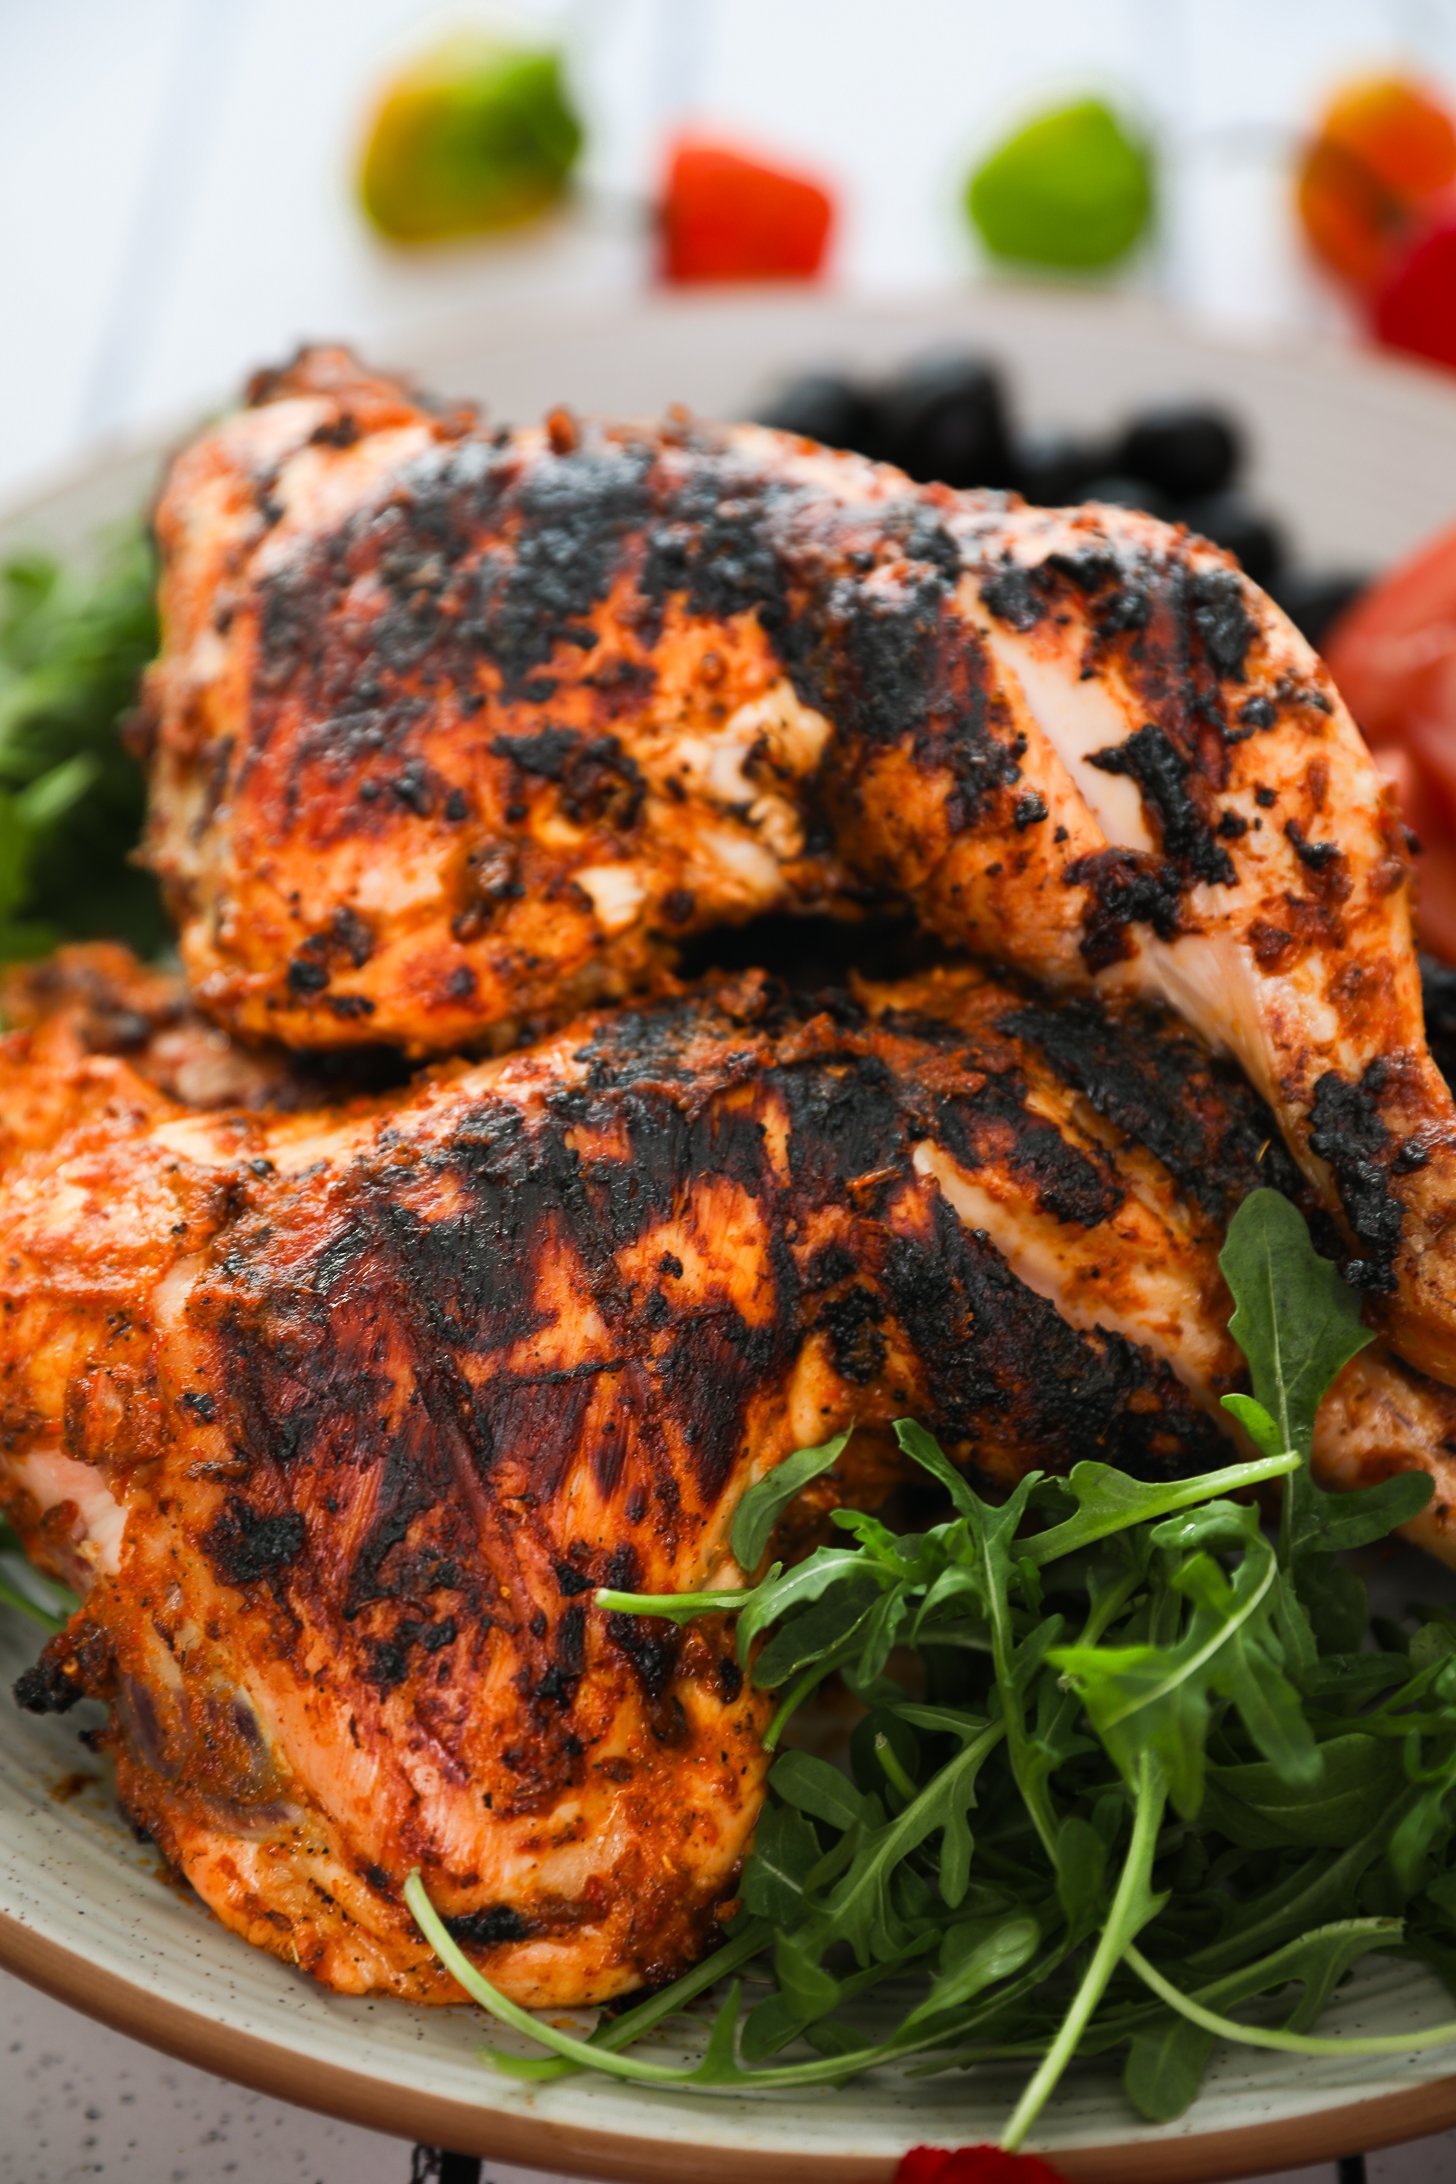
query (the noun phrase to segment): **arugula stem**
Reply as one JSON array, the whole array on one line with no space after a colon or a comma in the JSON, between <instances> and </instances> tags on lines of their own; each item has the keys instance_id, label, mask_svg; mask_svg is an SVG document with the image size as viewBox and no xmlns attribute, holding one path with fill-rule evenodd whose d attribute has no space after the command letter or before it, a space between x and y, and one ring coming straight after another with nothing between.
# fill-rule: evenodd
<instances>
[{"instance_id":1,"label":"arugula stem","mask_svg":"<svg viewBox=\"0 0 1456 2184\"><path fill-rule=\"evenodd\" d=\"M1360 2037L1322 2036L1296 2033L1277 2028L1252 2026L1211 2011L1172 1985L1129 1941L1122 1952L1126 1963L1165 2004L1196 2025L1228 2041L1252 2047L1313 2056L1360 2056L1403 2055L1456 2044L1456 2022L1414 2032Z\"/></svg>"},{"instance_id":2,"label":"arugula stem","mask_svg":"<svg viewBox=\"0 0 1456 2184\"><path fill-rule=\"evenodd\" d=\"M818 1657L790 1684L786 1693L779 1702L764 1733L763 1744L766 1753L774 1752L792 1716L828 1677L853 1658L859 1649L855 1632L845 1642Z\"/></svg>"},{"instance_id":3,"label":"arugula stem","mask_svg":"<svg viewBox=\"0 0 1456 2184\"><path fill-rule=\"evenodd\" d=\"M0 1577L0 1603L19 1611L51 1634L57 1633L65 1628L68 1619L66 1615L54 1614Z\"/></svg>"},{"instance_id":4,"label":"arugula stem","mask_svg":"<svg viewBox=\"0 0 1456 2184\"><path fill-rule=\"evenodd\" d=\"M580 2065L645 2083L682 2084L685 2074L678 2066L654 2064L611 2053L604 2047L547 2024L508 1997L484 1977L458 1947L430 1900L417 1867L405 1882L404 1895L410 1911L441 1962L474 2001L505 2024Z\"/></svg>"},{"instance_id":5,"label":"arugula stem","mask_svg":"<svg viewBox=\"0 0 1456 2184\"><path fill-rule=\"evenodd\" d=\"M684 1623L704 1614L719 1612L741 1612L752 1600L757 1588L650 1595L598 1587L593 1597L596 1605L605 1612L639 1616L653 1616Z\"/></svg>"},{"instance_id":6,"label":"arugula stem","mask_svg":"<svg viewBox=\"0 0 1456 2184\"><path fill-rule=\"evenodd\" d=\"M863 2049L776 2068L748 2070L735 2063L713 2065L712 2049L698 2065L686 2067L651 2063L608 2048L606 2042L570 2034L510 2000L472 1965L449 1934L429 1898L417 1867L405 1882L404 1897L424 1935L448 1971L483 2010L571 2063L637 2083L693 2090L726 2086L761 2085L772 2087L835 2085L860 2071L944 2044L944 2033L928 2033L907 2040L903 2032ZM490 2051L489 2059L512 2074L533 2078L542 2071L542 2058L524 2059ZM737 2007L737 1982L731 1988L719 2021ZM721 1974L721 1951L714 1970Z\"/></svg>"},{"instance_id":7,"label":"arugula stem","mask_svg":"<svg viewBox=\"0 0 1456 2184\"><path fill-rule=\"evenodd\" d=\"M1025 2089L999 2143L1008 2152L1018 2151L1074 2055L1091 2017L1134 1936L1159 1908L1148 1887L1167 1795L1150 1755L1144 1753L1140 1761L1132 1836L1104 1929L1063 2021L1040 2066Z\"/></svg>"},{"instance_id":8,"label":"arugula stem","mask_svg":"<svg viewBox=\"0 0 1456 2184\"><path fill-rule=\"evenodd\" d=\"M1048 1861L1055 1871L1057 1826L1044 1779L1038 1779L1031 1770L1031 1750L1013 1662L1008 1607L982 1533L975 1542L982 1569L994 1671L1013 1775Z\"/></svg>"},{"instance_id":9,"label":"arugula stem","mask_svg":"<svg viewBox=\"0 0 1456 2184\"><path fill-rule=\"evenodd\" d=\"M913 1802L918 1793L914 1782L908 1774L895 1752L888 1736L881 1732L876 1734L874 1741L874 1749L876 1760L886 1778L907 1804Z\"/></svg>"},{"instance_id":10,"label":"arugula stem","mask_svg":"<svg viewBox=\"0 0 1456 2184\"><path fill-rule=\"evenodd\" d=\"M586 2042L594 2053L621 2052L675 2014L708 1989L764 1952L773 1943L773 1929L763 1920L740 1918L722 1943L697 1965L633 2008L611 2019L603 2017ZM575 2074L585 2066L562 2057L539 2059L530 2072L535 2083Z\"/></svg>"}]
</instances>

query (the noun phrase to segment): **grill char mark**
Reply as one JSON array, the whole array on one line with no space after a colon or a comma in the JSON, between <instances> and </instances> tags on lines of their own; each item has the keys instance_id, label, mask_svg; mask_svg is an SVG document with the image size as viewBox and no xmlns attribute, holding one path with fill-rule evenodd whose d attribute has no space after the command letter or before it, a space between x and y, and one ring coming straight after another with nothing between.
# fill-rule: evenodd
<instances>
[{"instance_id":1,"label":"grill char mark","mask_svg":"<svg viewBox=\"0 0 1456 2184\"><path fill-rule=\"evenodd\" d=\"M428 1672L432 1631L499 1626L520 1658L523 1688L552 1700L555 1757L541 1756L531 1782L572 1779L571 1690L560 1647L567 1606L554 1570L543 1598L521 1570L502 1506L549 1512L585 1463L614 1514L620 1545L671 1556L720 1510L766 1392L781 1388L808 1329L820 1327L845 1383L873 1389L891 1357L910 1360L928 1420L992 1476L1006 1456L1055 1468L1094 1448L1141 1469L1181 1472L1207 1460L1217 1436L1165 1369L1118 1335L1078 1332L1015 1276L990 1238L969 1232L912 1167L914 1146L932 1134L967 1168L1009 1170L1030 1203L1059 1222L1093 1229L1121 1203L1115 1175L1030 1106L1025 1076L952 1029L906 1016L878 1022L843 996L825 1013L762 981L746 981L737 1012L694 999L606 1017L575 1055L577 1085L548 1092L528 1110L489 1099L465 1106L444 1139L406 1148L394 1137L333 1185L328 1228L285 1284L271 1273L288 1185L231 1230L208 1293L224 1432L277 1494L370 1478L371 1511L346 1564L312 1544L269 1574L300 1620L326 1618L377 1680ZM648 1243L705 1192L749 1208L759 1261L752 1306ZM549 1336L560 1279L600 1332L570 1367L524 1369L520 1354ZM858 1174L877 1177L873 1207L811 1264L800 1243ZM1148 1127L1149 1095L1107 1032L1100 1077L1127 1124ZM628 1649L653 1698L666 1690L675 1639ZM959 1098L927 1091L920 1077L929 1057L968 1087ZM1228 1189L1249 1132L1245 1124L1224 1164ZM1209 1075L1203 1102L1216 1121L1222 1087ZM787 1174L775 1169L770 1141L786 1147Z\"/></svg>"},{"instance_id":2,"label":"grill char mark","mask_svg":"<svg viewBox=\"0 0 1456 2184\"><path fill-rule=\"evenodd\" d=\"M906 742L927 774L943 767L952 775L952 829L971 827L998 790L1019 780L1019 754L980 648L950 607L961 554L941 522L911 499L884 509L835 511L826 522L804 523L806 495L712 446L626 449L584 434L573 450L523 465L516 453L465 442L432 451L392 484L385 508L367 507L262 585L258 682L250 739L255 752L286 732L285 713L309 719L290 793L303 809L309 772L381 765L405 749L441 704L473 714L491 693L549 708L536 730L495 738L494 756L557 780L567 750L582 739L548 717L559 682L538 672L547 663L600 692L604 725L614 711L602 665L553 657L584 634L583 621L621 581L631 588L626 617L650 646L674 596L695 616L717 622L752 613L805 703L833 713L849 751ZM874 590L844 575L856 556L893 565L895 579ZM334 826L367 828L379 799L372 793ZM385 604L355 605L363 578L383 590ZM608 767L622 765L609 732L596 739ZM638 813L630 797L619 830L630 836Z\"/></svg>"},{"instance_id":3,"label":"grill char mark","mask_svg":"<svg viewBox=\"0 0 1456 2184\"><path fill-rule=\"evenodd\" d=\"M1315 1076L1327 1062L1354 1079L1378 1054L1408 1047L1418 1060L1404 1108L1433 1149L1422 1181L1397 1176L1400 1201L1440 1236L1455 1163L1451 1098L1420 1051L1409 928L1409 860L1354 724L1294 628L1214 545L1126 508L1029 509L1011 497L951 491L751 426L573 424L488 434L335 353L312 351L260 391L285 411L233 417L182 453L158 509L171 644L150 679L155 790L150 851L183 921L188 964L219 1015L249 1036L319 1047L395 1039L414 1056L521 1042L593 1001L654 989L702 933L786 909L850 918L877 900L968 951L1064 988L1161 993L1210 1041L1246 1055L1295 1158L1338 1205L1307 1131ZM1444 1378L1453 1372L1451 1253L1417 1247L1410 1223L1395 1254L1396 1299L1384 1314L1402 1353ZM188 525L194 487L221 475L240 489L211 526ZM397 848L412 884L381 911L365 873ZM339 908L370 910L366 953L334 928ZM1085 761L1097 749L1124 779L1098 787ZM346 407L358 432L318 431ZM1227 939L1227 978L1206 974Z\"/></svg>"},{"instance_id":4,"label":"grill char mark","mask_svg":"<svg viewBox=\"0 0 1456 2184\"><path fill-rule=\"evenodd\" d=\"M1346 1264L1346 1276L1365 1291L1387 1292L1395 1288L1394 1262L1404 1226L1403 1207L1391 1184L1392 1169L1398 1174L1402 1148L1382 1113L1382 1096L1395 1091L1397 1073L1384 1059L1372 1063L1355 1082L1334 1071L1326 1071L1316 1082L1310 1118L1310 1148L1329 1165L1359 1254Z\"/></svg>"},{"instance_id":5,"label":"grill char mark","mask_svg":"<svg viewBox=\"0 0 1456 2184\"><path fill-rule=\"evenodd\" d=\"M184 1177L171 1150L155 1271L188 1255L187 1360L174 1407L148 1382L167 1499L128 1538L162 1575L140 1619L108 1587L21 1693L31 1704L62 1705L74 1690L115 1698L110 1742L127 1805L207 1892L210 1855L242 1837L274 1846L265 1903L276 1945L326 1976L375 1924L409 1980L430 1978L396 1888L413 1863L493 1977L514 1978L544 1953L606 1947L618 1984L679 1969L702 1944L757 1806L763 1702L733 1671L728 1630L601 1614L598 1585L659 1590L713 1582L742 1486L796 1443L860 1421L843 1464L793 1515L793 1541L807 1545L834 1496L872 1507L892 1476L891 1417L916 1414L995 1492L1032 1464L1057 1471L1089 1452L1151 1477L1206 1466L1221 1446L1217 1421L1135 1340L1146 1217L1067 1078L1011 1019L1017 996L964 971L890 987L794 995L757 973L593 1020L501 1065L434 1076L406 1095L308 1124L217 1118L239 1161L236 1188ZM1093 1041L1106 1106L1156 1100L1130 1061L1166 1030L1139 1017ZM1232 1178L1256 1122L1212 1071L1198 1097ZM136 1148L175 1109L112 1103L120 1175L151 1177ZM967 1226L937 1180L942 1156L986 1202L989 1231ZM1182 1280L1211 1270L1216 1229L1193 1212ZM1029 1284L1051 1245L1065 1256L1066 1310ZM177 1193L214 1209L185 1246L170 1226ZM696 1865L697 1845L736 1825L724 1860ZM1234 1369L1220 1351L1208 1357L1209 1397ZM557 1878L520 1882L561 1844Z\"/></svg>"},{"instance_id":6,"label":"grill char mark","mask_svg":"<svg viewBox=\"0 0 1456 2184\"><path fill-rule=\"evenodd\" d=\"M1279 1136L1271 1113L1233 1066L1212 1058L1196 1040L1153 1011L1134 1011L1122 1022L1086 999L1066 998L1053 1007L1029 1000L1000 1018L1000 1029L1033 1045L1124 1137L1153 1151L1185 1194L1221 1225L1226 1225L1241 1199L1262 1183L1298 1199L1307 1194Z\"/></svg>"}]
</instances>

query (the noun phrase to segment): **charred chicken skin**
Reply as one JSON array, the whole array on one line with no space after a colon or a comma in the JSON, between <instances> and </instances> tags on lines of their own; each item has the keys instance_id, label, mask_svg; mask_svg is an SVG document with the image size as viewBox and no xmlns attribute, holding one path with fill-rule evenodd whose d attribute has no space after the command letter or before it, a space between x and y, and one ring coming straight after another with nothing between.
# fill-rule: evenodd
<instances>
[{"instance_id":1,"label":"charred chicken skin","mask_svg":"<svg viewBox=\"0 0 1456 2184\"><path fill-rule=\"evenodd\" d=\"M1215 547L1122 507L1042 512L1001 495L914 486L897 471L755 428L583 426L558 413L543 431L492 432L324 349L254 383L249 407L205 432L175 463L158 509L165 646L150 685L153 797L149 852L180 920L184 957L202 1006L242 1034L311 1047L381 1039L423 1054L512 1039L587 1002L650 985L694 931L784 905L852 914L867 900L900 902L946 940L1065 989L1092 985L1159 998L1242 1065L1343 1230L1352 1263L1402 1355L1456 1381L1456 1113L1422 1036L1406 848L1390 798L1321 664L1277 608Z\"/></svg>"},{"instance_id":2,"label":"charred chicken skin","mask_svg":"<svg viewBox=\"0 0 1456 2184\"><path fill-rule=\"evenodd\" d=\"M1298 1185L1256 1095L1184 1032L1143 1013L1121 1027L1089 1000L1052 1007L967 969L804 1000L756 974L584 1019L508 1059L446 1066L404 1093L297 1112L186 1106L162 1088L188 1024L107 1037L107 1012L77 963L0 1047L0 1501L39 1562L83 1591L83 1606L18 1687L27 1705L62 1709L83 1692L111 1701L109 1744L124 1805L229 1926L341 1991L455 1999L400 1900L415 1864L462 1943L509 1994L536 2006L598 2000L674 1971L704 1948L762 1800L764 1704L732 1659L727 1632L603 1614L593 1589L739 1583L726 1538L740 1493L794 1447L857 1424L845 1460L814 1496L874 1503L892 1478L887 1422L911 1412L989 1482L1096 1453L1146 1475L1205 1468L1229 1446L1216 1398L1238 1375L1215 1253L1231 1206L1259 1179ZM1423 1536L1440 1551L1455 1520L1447 1461L1456 1395L1370 1353L1350 1366L1322 1412L1318 1463L1349 1483L1418 1463L1438 1473Z\"/></svg>"}]
</instances>

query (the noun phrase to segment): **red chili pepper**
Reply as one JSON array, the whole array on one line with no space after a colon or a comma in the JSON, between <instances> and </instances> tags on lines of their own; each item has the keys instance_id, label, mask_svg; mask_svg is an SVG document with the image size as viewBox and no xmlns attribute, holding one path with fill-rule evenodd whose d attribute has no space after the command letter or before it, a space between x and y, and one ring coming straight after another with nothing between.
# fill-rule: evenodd
<instances>
[{"instance_id":1,"label":"red chili pepper","mask_svg":"<svg viewBox=\"0 0 1456 2184\"><path fill-rule=\"evenodd\" d=\"M663 277L670 282L813 278L824 262L834 218L833 199L819 183L805 175L773 167L719 142L683 137L672 149L660 207Z\"/></svg>"},{"instance_id":2,"label":"red chili pepper","mask_svg":"<svg viewBox=\"0 0 1456 2184\"><path fill-rule=\"evenodd\" d=\"M950 2150L921 2147L907 2152L896 2172L894 2184L1065 2184L1059 2173L1046 2161L1035 2155L1009 2153L989 2145Z\"/></svg>"},{"instance_id":3,"label":"red chili pepper","mask_svg":"<svg viewBox=\"0 0 1456 2184\"><path fill-rule=\"evenodd\" d=\"M1383 345L1405 350L1449 366L1456 366L1456 205L1449 200L1435 210L1426 228L1390 269L1374 297L1371 324Z\"/></svg>"}]
</instances>

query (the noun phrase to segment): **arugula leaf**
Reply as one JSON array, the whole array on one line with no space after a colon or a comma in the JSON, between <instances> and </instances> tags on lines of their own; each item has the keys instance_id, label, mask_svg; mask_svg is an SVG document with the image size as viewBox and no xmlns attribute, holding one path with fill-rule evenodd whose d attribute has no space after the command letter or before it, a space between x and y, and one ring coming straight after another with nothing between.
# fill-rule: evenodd
<instances>
[{"instance_id":1,"label":"arugula leaf","mask_svg":"<svg viewBox=\"0 0 1456 2184\"><path fill-rule=\"evenodd\" d=\"M1059 1619L1044 1620L1019 1644L1015 1638L1011 1595L1016 1571L1011 1547L1040 1474L1024 1476L1001 1507L993 1507L965 1488L962 1502L969 1545L968 1564L978 1584L989 1635L998 1696L1006 1730L1011 1765L1029 1813L1048 1854L1052 1854L1057 1822L1046 1791L1046 1768L1038 1764L1026 1726L1023 1693L1059 1628Z\"/></svg>"},{"instance_id":2,"label":"arugula leaf","mask_svg":"<svg viewBox=\"0 0 1456 2184\"><path fill-rule=\"evenodd\" d=\"M1206 1520L1215 1514L1225 1531L1242 1538L1244 1552L1231 1579L1200 1545L1173 1570L1169 1587L1192 1602L1185 1626L1170 1643L1055 1648L1047 1658L1075 1687L1106 1748L1131 1786L1146 1755L1156 1758L1176 1809L1186 1818L1195 1818L1202 1802L1204 1759L1213 1696L1220 1693L1233 1700L1257 1748L1292 1779L1303 1780L1319 1773L1314 1740L1268 1638L1278 1566L1252 1509L1217 1503L1199 1513Z\"/></svg>"},{"instance_id":3,"label":"arugula leaf","mask_svg":"<svg viewBox=\"0 0 1456 2184\"><path fill-rule=\"evenodd\" d=\"M1131 1476L1099 1461L1085 1460L1076 1464L1064 1480L1049 1481L1048 1485L1071 1495L1078 1505L1075 1513L1060 1523L1019 1543L1019 1552L1040 1567L1117 1533L1217 1497L1237 1493L1288 1475L1299 1466L1298 1451L1271 1451L1254 1461L1234 1465L1190 1479L1149 1482Z\"/></svg>"},{"instance_id":4,"label":"arugula leaf","mask_svg":"<svg viewBox=\"0 0 1456 2184\"><path fill-rule=\"evenodd\" d=\"M1058 1830L1055 1853L1055 1875L1057 1894L1070 1931L1080 1936L1100 1915L1104 1904L1104 1885L1108 1859L1108 1844L1091 1821L1079 1813L1066 1815Z\"/></svg>"},{"instance_id":5,"label":"arugula leaf","mask_svg":"<svg viewBox=\"0 0 1456 2184\"><path fill-rule=\"evenodd\" d=\"M899 1447L943 1486L960 1516L968 1516L977 1500L964 1477L946 1457L933 1436L912 1420L903 1418L895 1421L894 1430ZM1032 1474L1022 1483L1029 1489L1040 1475Z\"/></svg>"},{"instance_id":6,"label":"arugula leaf","mask_svg":"<svg viewBox=\"0 0 1456 2184\"><path fill-rule=\"evenodd\" d=\"M741 1568L749 1574L756 1570L782 1513L810 1482L832 1468L848 1444L852 1429L848 1429L824 1443L800 1449L788 1456L744 1494L735 1513L730 1534L730 1547Z\"/></svg>"},{"instance_id":7,"label":"arugula leaf","mask_svg":"<svg viewBox=\"0 0 1456 2184\"><path fill-rule=\"evenodd\" d=\"M1223 1403L1240 1418L1266 1455L1293 1450L1309 1456L1318 1404L1341 1368L1374 1338L1360 1321L1358 1301L1333 1264L1314 1252L1304 1217L1281 1193L1259 1188L1242 1201L1231 1223L1219 1264L1237 1305L1229 1327L1250 1365L1255 1397L1226 1396Z\"/></svg>"},{"instance_id":8,"label":"arugula leaf","mask_svg":"<svg viewBox=\"0 0 1456 2184\"><path fill-rule=\"evenodd\" d=\"M1296 1557L1309 1550L1327 1554L1352 1551L1383 1538L1420 1514L1436 1490L1433 1476L1421 1471L1398 1473L1371 1486L1335 1494L1320 1492L1305 1499L1291 1543Z\"/></svg>"},{"instance_id":9,"label":"arugula leaf","mask_svg":"<svg viewBox=\"0 0 1456 2184\"><path fill-rule=\"evenodd\" d=\"M1444 1849L1450 1839L1453 1823L1447 1806L1456 1788L1456 1757L1449 1757L1434 1769L1430 1778L1391 1831L1386 1856L1395 1879L1405 1895L1414 1894L1426 1878L1426 1861Z\"/></svg>"},{"instance_id":10,"label":"arugula leaf","mask_svg":"<svg viewBox=\"0 0 1456 2184\"><path fill-rule=\"evenodd\" d=\"M975 1801L977 1774L1005 1732L994 1723L969 1743L933 1779L913 1802L885 1825L869 1833L853 1867L831 1894L825 1907L825 1939L846 1941L862 1964L877 1956L894 1954L903 1941L890 1897L890 1883L901 1862L931 1834L954 1824Z\"/></svg>"},{"instance_id":11,"label":"arugula leaf","mask_svg":"<svg viewBox=\"0 0 1456 2184\"><path fill-rule=\"evenodd\" d=\"M1244 1201L1234 1218L1220 1263L1237 1306L1229 1326L1248 1360L1256 1394L1223 1397L1262 1449L1296 1449L1305 1462L1285 1483L1279 1556L1295 1581L1279 1602L1279 1624L1287 1650L1307 1671L1321 1653L1359 1649L1368 1620L1363 1591L1353 1574L1330 1563L1334 1552L1371 1541L1418 1514L1435 1488L1425 1474L1412 1473L1347 1496L1333 1497L1316 1486L1309 1467L1317 1407L1337 1374L1373 1337L1360 1323L1358 1300L1333 1265L1314 1252L1303 1216L1277 1193L1260 1189Z\"/></svg>"},{"instance_id":12,"label":"arugula leaf","mask_svg":"<svg viewBox=\"0 0 1456 2184\"><path fill-rule=\"evenodd\" d=\"M820 1841L806 1817L788 1805L769 1805L756 1830L754 1853L744 1873L741 1894L745 1908L755 1916L783 1926L803 1909L807 1879L820 1858Z\"/></svg>"},{"instance_id":13,"label":"arugula leaf","mask_svg":"<svg viewBox=\"0 0 1456 2184\"><path fill-rule=\"evenodd\" d=\"M762 1632L792 1613L804 1610L841 1582L860 1588L873 1569L853 1550L822 1548L788 1571L771 1570L761 1585L749 1594L740 1596L737 1648L740 1665L747 1667L753 1645Z\"/></svg>"},{"instance_id":14,"label":"arugula leaf","mask_svg":"<svg viewBox=\"0 0 1456 2184\"><path fill-rule=\"evenodd\" d=\"M1300 1847L1342 1849L1389 1815L1404 1781L1399 1747L1353 1731L1319 1743L1320 1770L1312 1778L1295 1780L1265 1759L1211 1768L1202 1811L1204 1820L1241 1847L1266 1850Z\"/></svg>"},{"instance_id":15,"label":"arugula leaf","mask_svg":"<svg viewBox=\"0 0 1456 2184\"><path fill-rule=\"evenodd\" d=\"M880 1593L872 1575L859 1570L837 1584L768 1639L754 1665L754 1681L766 1689L777 1689L806 1664L834 1651L865 1622Z\"/></svg>"},{"instance_id":16,"label":"arugula leaf","mask_svg":"<svg viewBox=\"0 0 1456 2184\"><path fill-rule=\"evenodd\" d=\"M780 1996L804 2027L827 2015L839 2006L843 1993L842 1983L825 1970L818 1952L789 1932L779 1936L774 1949L774 1972Z\"/></svg>"},{"instance_id":17,"label":"arugula leaf","mask_svg":"<svg viewBox=\"0 0 1456 2184\"><path fill-rule=\"evenodd\" d=\"M1217 2039L1214 2033L1171 2011L1165 2011L1149 2029L1136 2033L1131 2040L1123 2077L1123 2086L1132 2107L1150 2123L1168 2123L1184 2114L1197 2096Z\"/></svg>"},{"instance_id":18,"label":"arugula leaf","mask_svg":"<svg viewBox=\"0 0 1456 2184\"><path fill-rule=\"evenodd\" d=\"M796 1750L781 1754L772 1767L769 1778L772 1788L785 1803L844 1832L864 1815L866 1797L839 1770L812 1753Z\"/></svg>"},{"instance_id":19,"label":"arugula leaf","mask_svg":"<svg viewBox=\"0 0 1456 2184\"><path fill-rule=\"evenodd\" d=\"M948 1929L937 1959L937 1974L925 1998L906 2018L907 2027L917 2025L962 2005L1019 1971L1034 1958L1042 1937L1038 1920L1020 1911L969 1919Z\"/></svg>"}]
</instances>

